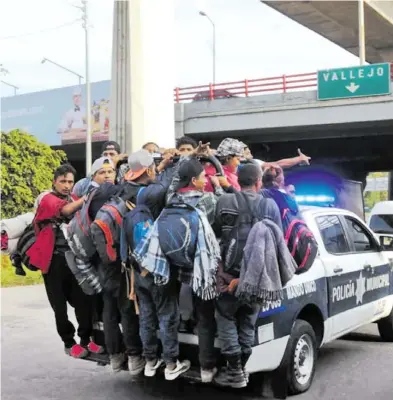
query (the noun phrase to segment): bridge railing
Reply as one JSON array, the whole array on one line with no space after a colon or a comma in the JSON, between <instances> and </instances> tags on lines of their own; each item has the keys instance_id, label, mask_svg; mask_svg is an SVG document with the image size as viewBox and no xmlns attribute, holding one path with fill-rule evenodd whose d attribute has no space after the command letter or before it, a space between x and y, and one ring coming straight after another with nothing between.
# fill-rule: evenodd
<instances>
[{"instance_id":1,"label":"bridge railing","mask_svg":"<svg viewBox=\"0 0 393 400\"><path fill-rule=\"evenodd\" d=\"M239 81L211 84L179 88L174 88L174 99L176 103L203 100L213 100L218 98L233 97L247 97L258 94L277 93L285 93L297 91L314 90L317 88L317 72L287 75L255 79L247 79ZM391 76L393 81L393 64L391 64Z\"/></svg>"}]
</instances>

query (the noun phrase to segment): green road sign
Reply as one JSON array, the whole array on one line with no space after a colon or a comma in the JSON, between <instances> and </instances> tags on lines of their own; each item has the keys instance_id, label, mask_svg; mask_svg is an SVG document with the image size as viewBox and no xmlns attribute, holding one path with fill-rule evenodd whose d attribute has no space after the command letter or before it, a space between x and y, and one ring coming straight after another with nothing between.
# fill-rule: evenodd
<instances>
[{"instance_id":1,"label":"green road sign","mask_svg":"<svg viewBox=\"0 0 393 400\"><path fill-rule=\"evenodd\" d=\"M383 95L387 95L391 93L391 76L389 63L376 64L336 69L322 70L318 71L318 96L318 100L338 99L360 97Z\"/></svg>"}]
</instances>

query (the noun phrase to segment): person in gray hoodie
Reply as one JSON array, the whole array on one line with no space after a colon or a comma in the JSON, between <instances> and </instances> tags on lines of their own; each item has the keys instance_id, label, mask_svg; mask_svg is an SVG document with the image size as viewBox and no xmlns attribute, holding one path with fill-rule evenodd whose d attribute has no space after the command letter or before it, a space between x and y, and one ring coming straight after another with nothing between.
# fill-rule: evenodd
<instances>
[{"instance_id":1,"label":"person in gray hoodie","mask_svg":"<svg viewBox=\"0 0 393 400\"><path fill-rule=\"evenodd\" d=\"M252 164L244 165L239 171L238 178L242 193L225 194L219 198L216 210L216 233L221 239L222 259L223 267L219 271L217 284L220 294L216 301L216 317L218 337L222 345L221 352L226 361L227 365L215 378L215 382L220 385L235 388L241 388L247 386L248 376L245 372L245 366L251 354L251 348L254 344L255 326L260 308L258 304L243 304L235 295L235 290L239 281L240 265L231 265L235 257L232 249L237 246L239 252L240 236L243 236L243 246L254 223L267 219L272 221L282 230L281 218L278 207L272 199L263 198L260 192L262 185L262 171L259 166ZM241 204L240 200L248 205L247 209ZM238 232L239 236L233 234L234 230Z\"/></svg>"}]
</instances>

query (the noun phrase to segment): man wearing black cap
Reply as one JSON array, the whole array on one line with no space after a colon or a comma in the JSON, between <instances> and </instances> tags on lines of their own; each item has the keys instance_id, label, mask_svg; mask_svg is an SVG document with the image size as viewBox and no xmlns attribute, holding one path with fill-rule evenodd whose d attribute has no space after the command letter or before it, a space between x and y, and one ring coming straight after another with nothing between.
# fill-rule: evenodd
<instances>
[{"instance_id":1,"label":"man wearing black cap","mask_svg":"<svg viewBox=\"0 0 393 400\"><path fill-rule=\"evenodd\" d=\"M180 313L183 320L190 318L194 306L196 311L199 346L199 358L201 369L201 379L203 383L210 383L217 372L214 344L216 329L214 313L214 300L205 301L192 294L192 290L190 285L183 283L181 288L180 297ZM214 189L214 194L210 192L205 192L207 181L206 174L203 166L194 156L180 164L178 171L178 181L175 188L175 193L170 202L179 202L189 204L201 210L206 216L211 226L214 222L218 196L225 194L220 185L218 177L212 176L208 177Z\"/></svg>"}]
</instances>

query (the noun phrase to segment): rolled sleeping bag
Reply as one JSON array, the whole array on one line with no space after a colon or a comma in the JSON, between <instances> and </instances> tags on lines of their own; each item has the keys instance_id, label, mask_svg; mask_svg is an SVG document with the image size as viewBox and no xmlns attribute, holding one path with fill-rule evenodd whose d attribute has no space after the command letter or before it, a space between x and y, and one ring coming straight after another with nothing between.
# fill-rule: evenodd
<instances>
[{"instance_id":1,"label":"rolled sleeping bag","mask_svg":"<svg viewBox=\"0 0 393 400\"><path fill-rule=\"evenodd\" d=\"M32 223L35 214L31 212L29 213L23 214L14 218L2 220L1 222L1 226L0 230L6 232L8 236L9 241L13 239L18 239L22 234L24 230L28 225Z\"/></svg>"}]
</instances>

